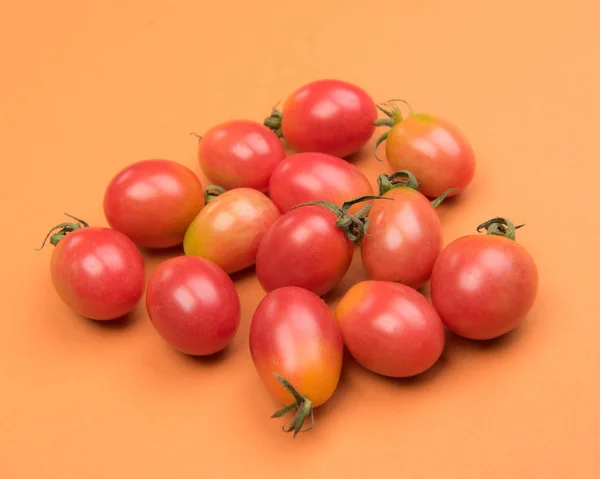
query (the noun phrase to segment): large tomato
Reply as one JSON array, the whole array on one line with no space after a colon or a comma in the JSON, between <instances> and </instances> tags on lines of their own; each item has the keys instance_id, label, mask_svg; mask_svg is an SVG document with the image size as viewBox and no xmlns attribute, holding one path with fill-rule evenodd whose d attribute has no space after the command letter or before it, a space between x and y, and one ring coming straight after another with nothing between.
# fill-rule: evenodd
<instances>
[{"instance_id":1,"label":"large tomato","mask_svg":"<svg viewBox=\"0 0 600 479\"><path fill-rule=\"evenodd\" d=\"M444 195L433 203L418 191L419 186L415 177L409 171L400 171L388 176L384 174L379 176L380 195L397 200L392 202L386 201L374 201L368 216L370 221L369 234L363 239L361 249L362 261L370 279L399 282L414 288L422 287L429 279L434 265L443 244L441 223L434 208L443 200Z\"/></svg>"},{"instance_id":2,"label":"large tomato","mask_svg":"<svg viewBox=\"0 0 600 479\"><path fill-rule=\"evenodd\" d=\"M286 156L285 150L278 137L265 126L257 122L246 120L231 120L215 126L206 132L200 140L198 151L198 160L205 175L213 183L219 185L228 190L242 187L253 188L263 192L267 190L270 176L274 169Z\"/></svg>"},{"instance_id":3,"label":"large tomato","mask_svg":"<svg viewBox=\"0 0 600 479\"><path fill-rule=\"evenodd\" d=\"M379 374L392 377L409 377L422 373L435 364L441 355L444 347L444 326L436 310L420 293L409 287L398 283L378 281L363 281L352 286L336 307L336 316L341 328L345 345L356 361L364 367Z\"/></svg>"},{"instance_id":4,"label":"large tomato","mask_svg":"<svg viewBox=\"0 0 600 479\"><path fill-rule=\"evenodd\" d=\"M279 417L293 410L298 412L287 431L294 431L294 436L301 431L302 425L313 409L325 403L333 394L338 384L341 372L343 359L343 343L341 333L334 316L324 301L313 293L298 287L286 287L269 292L256 309L250 325L249 340L251 356L260 377L273 397L282 404L289 404L272 416Z\"/></svg>"},{"instance_id":5,"label":"large tomato","mask_svg":"<svg viewBox=\"0 0 600 479\"><path fill-rule=\"evenodd\" d=\"M420 192L429 197L437 197L452 188L457 188L448 196L454 196L467 187L474 177L476 164L474 152L468 141L455 125L444 119L428 114L415 114L411 112L407 117L403 118L398 108L392 104L392 110L385 110L391 118L378 120L377 124L392 126L390 130L380 137L375 147L382 141L386 140L385 149L388 162L394 170L410 170L421 182Z\"/></svg>"},{"instance_id":6,"label":"large tomato","mask_svg":"<svg viewBox=\"0 0 600 479\"><path fill-rule=\"evenodd\" d=\"M361 87L339 80L325 79L312 82L303 86L294 92L286 99L281 112L274 110L271 116L265 120L265 124L275 131L297 150L303 152L320 152L340 157L346 157L358 151L370 140L375 128L374 122L377 116L376 106L371 97Z\"/></svg>"},{"instance_id":7,"label":"large tomato","mask_svg":"<svg viewBox=\"0 0 600 479\"><path fill-rule=\"evenodd\" d=\"M271 176L269 190L269 196L283 214L298 204L318 200L327 201L336 204L341 204L354 198L373 194L373 189L367 177L357 168L341 158L321 153L308 152L292 155L279 164ZM356 204L349 212L353 213L361 206Z\"/></svg>"},{"instance_id":8,"label":"large tomato","mask_svg":"<svg viewBox=\"0 0 600 479\"><path fill-rule=\"evenodd\" d=\"M146 297L146 305L151 322L161 337L174 348L186 354L200 356L214 354L224 349L234 337L238 329L240 320L240 301L235 286L229 276L215 264L203 258L188 256L180 256L168 260L160 264L153 272L148 282Z\"/></svg>"},{"instance_id":9,"label":"large tomato","mask_svg":"<svg viewBox=\"0 0 600 479\"><path fill-rule=\"evenodd\" d=\"M204 205L203 188L199 179L189 168L170 160L144 160L128 166L115 175L106 189L104 199L104 212L108 222L113 228L123 233L140 246L151 248L165 248L182 244L184 234L188 226Z\"/></svg>"},{"instance_id":10,"label":"large tomato","mask_svg":"<svg viewBox=\"0 0 600 479\"><path fill-rule=\"evenodd\" d=\"M515 226L508 219L495 218L478 226L478 231L486 229L488 234L475 234L462 237L454 241L442 250L434 267L431 279L431 298L443 321L450 330L460 336L471 339L480 340L491 339L502 335L514 329L525 317L532 307L537 294L538 284L538 274L536 264L528 251L515 241Z\"/></svg>"},{"instance_id":11,"label":"large tomato","mask_svg":"<svg viewBox=\"0 0 600 479\"><path fill-rule=\"evenodd\" d=\"M248 188L240 188L224 192L220 189L212 187L211 191L223 192L215 197L208 194L208 203L200 212L190 225L185 234L183 245L185 254L203 257L212 261L218 265L229 274L242 270L255 264L258 247L261 240L266 232L280 215L277 208L269 198L257 190Z\"/></svg>"},{"instance_id":12,"label":"large tomato","mask_svg":"<svg viewBox=\"0 0 600 479\"><path fill-rule=\"evenodd\" d=\"M71 217L78 222L58 224L49 234L51 244L55 246L51 259L51 276L54 287L61 299L78 314L94 320L110 320L120 318L133 310L143 295L145 284L145 267L143 257L134 243L123 234L113 229L98 227L90 227L84 221Z\"/></svg>"}]
</instances>

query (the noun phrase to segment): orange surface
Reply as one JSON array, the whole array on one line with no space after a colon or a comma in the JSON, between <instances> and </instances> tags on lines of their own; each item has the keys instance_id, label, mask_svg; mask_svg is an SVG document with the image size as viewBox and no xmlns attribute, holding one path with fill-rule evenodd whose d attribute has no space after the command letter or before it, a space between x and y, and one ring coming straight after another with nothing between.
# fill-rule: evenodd
<instances>
[{"instance_id":1,"label":"orange surface","mask_svg":"<svg viewBox=\"0 0 600 479\"><path fill-rule=\"evenodd\" d=\"M154 0L3 2L0 17L0 137L2 221L0 273L0 479L262 478L378 477L487 479L600 478L600 395L598 205L600 79L598 61L600 2L577 0L568 2L455 0L379 1L340 0L203 2ZM172 351L154 332L141 304L129 323L112 325L94 323L75 316L54 293L49 274L50 249L34 252L49 227L63 220L63 210L104 226L101 200L105 186L117 170L134 161L155 156L177 160L197 170L195 138L189 135L232 117L263 119L275 102L306 81L330 76L358 83L380 101L398 97L408 99L415 109L448 117L467 134L477 153L478 170L472 187L440 209L446 241L473 231L477 223L499 214L527 224L516 236L534 255L540 270L540 294L532 312L519 331L490 346L450 338L440 364L418 380L394 381L374 376L348 360L337 395L317 413L316 429L293 440L268 416L276 407L256 377L247 346L248 323L263 293L251 272L235 276L243 302L242 328L227 353L214 360L194 360ZM333 296L334 300L364 275L357 255L351 271ZM374 179L381 167L366 149L356 163ZM148 254L150 269L172 253Z\"/></svg>"}]
</instances>

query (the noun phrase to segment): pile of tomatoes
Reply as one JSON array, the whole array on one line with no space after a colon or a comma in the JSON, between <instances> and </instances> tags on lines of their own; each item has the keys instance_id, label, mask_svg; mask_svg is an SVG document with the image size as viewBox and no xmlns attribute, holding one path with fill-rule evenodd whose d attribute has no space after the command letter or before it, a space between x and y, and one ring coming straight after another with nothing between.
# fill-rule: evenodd
<instances>
[{"instance_id":1,"label":"pile of tomatoes","mask_svg":"<svg viewBox=\"0 0 600 479\"><path fill-rule=\"evenodd\" d=\"M55 247L51 260L51 279L60 298L77 313L95 320L113 320L132 312L144 294L148 315L156 331L171 347L190 355L212 355L226 348L240 328L240 300L231 274L253 267L266 294L253 315L248 339L251 356L260 378L282 407L273 417L296 412L287 430L295 434L313 427L313 410L332 396L339 382L345 348L360 365L377 374L397 378L413 377L431 368L443 354L446 328L457 335L474 340L493 339L510 331L529 313L537 294L538 275L534 259L514 240L517 227L508 219L496 217L477 226L477 231L444 245L441 225L435 209L445 198L459 194L473 181L476 158L467 140L453 124L429 114L414 113L405 102L394 101L378 104L360 87L338 80L318 80L299 88L263 122L236 120L214 126L199 139L198 164L212 185L203 186L196 174L184 165L164 159L135 162L116 174L107 186L103 206L110 228L94 227L76 218L56 226L47 237ZM368 178L347 159L366 146L379 126L387 128L375 143L374 161L378 161L377 148L385 140L385 158L397 173L377 177L378 191L374 191ZM323 298L340 282L348 270L357 244L368 279L352 285L332 311ZM162 262L145 282L145 264L140 248L170 248L182 244L184 254ZM431 301L418 290L429 281ZM296 151L287 157L282 140Z\"/></svg>"}]
</instances>

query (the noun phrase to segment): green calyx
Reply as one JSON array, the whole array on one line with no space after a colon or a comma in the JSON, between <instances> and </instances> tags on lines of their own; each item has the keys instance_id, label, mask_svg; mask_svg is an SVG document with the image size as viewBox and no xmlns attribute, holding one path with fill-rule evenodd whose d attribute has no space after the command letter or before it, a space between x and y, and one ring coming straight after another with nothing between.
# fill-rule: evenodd
<instances>
[{"instance_id":1,"label":"green calyx","mask_svg":"<svg viewBox=\"0 0 600 479\"><path fill-rule=\"evenodd\" d=\"M515 239L515 230L526 225L523 224L516 226L509 220L505 218L497 217L489 220L481 224L477 228L477 232L481 233L484 229L487 235L493 235L502 236L514 241Z\"/></svg>"},{"instance_id":2,"label":"green calyx","mask_svg":"<svg viewBox=\"0 0 600 479\"><path fill-rule=\"evenodd\" d=\"M281 127L282 119L283 116L281 112L273 108L270 116L264 119L263 124L275 133L279 138L283 138L283 135Z\"/></svg>"},{"instance_id":3,"label":"green calyx","mask_svg":"<svg viewBox=\"0 0 600 479\"><path fill-rule=\"evenodd\" d=\"M386 117L384 118L376 119L374 123L376 127L385 126L392 128L393 127L404 120L402 112L396 103L398 102L404 104L408 109L408 117L414 114L411 106L407 101L400 99L392 99L376 106ZM383 162L377 153L377 149L381 143L385 141L389 135L389 131L385 131L376 141L374 145L374 155L378 161Z\"/></svg>"},{"instance_id":4,"label":"green calyx","mask_svg":"<svg viewBox=\"0 0 600 479\"><path fill-rule=\"evenodd\" d=\"M227 191L223 188L217 185L210 185L205 189L204 196L205 204L207 204L222 194L226 192Z\"/></svg>"},{"instance_id":5,"label":"green calyx","mask_svg":"<svg viewBox=\"0 0 600 479\"><path fill-rule=\"evenodd\" d=\"M392 198L368 195L353 199L343 203L341 207L329 202L317 200L300 204L293 207L290 211L303 206L316 205L325 207L337 215L337 219L336 226L345 232L348 239L358 245L362 239L366 234L369 224L368 214L371 207L369 203L355 214L351 214L347 211L355 204L370 200L395 200Z\"/></svg>"},{"instance_id":6,"label":"green calyx","mask_svg":"<svg viewBox=\"0 0 600 479\"><path fill-rule=\"evenodd\" d=\"M273 371L273 374L283 387L291 393L296 401L275 412L270 418L278 418L284 416L292 411L297 411L288 428L282 427L283 432L293 432L293 437L295 438L299 432L306 432L312 429L315 424L314 413L312 403L307 397L303 396L293 387L290 382ZM311 424L302 430L302 426L310 414L311 420Z\"/></svg>"},{"instance_id":7,"label":"green calyx","mask_svg":"<svg viewBox=\"0 0 600 479\"><path fill-rule=\"evenodd\" d=\"M46 236L40 248L36 248L36 252L37 251L41 250L45 245L50 237L50 243L55 247L67 234L79 229L89 227L88 223L67 213L63 213L67 216L78 222L76 223L72 223L66 222L59 224L52 228Z\"/></svg>"},{"instance_id":8,"label":"green calyx","mask_svg":"<svg viewBox=\"0 0 600 479\"><path fill-rule=\"evenodd\" d=\"M420 184L414 174L407 170L400 170L390 175L382 174L378 177L377 181L379 188L379 194L382 196L392 189L399 187L407 187L418 191L420 187ZM448 196L448 195L459 190L456 188L450 188L437 198L431 201L432 207L437 208Z\"/></svg>"}]
</instances>

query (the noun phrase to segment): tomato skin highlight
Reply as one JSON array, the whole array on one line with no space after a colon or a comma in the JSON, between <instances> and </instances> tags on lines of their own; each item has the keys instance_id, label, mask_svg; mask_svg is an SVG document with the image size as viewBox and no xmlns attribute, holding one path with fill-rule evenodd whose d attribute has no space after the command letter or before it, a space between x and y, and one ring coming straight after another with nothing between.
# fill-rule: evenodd
<instances>
[{"instance_id":1,"label":"tomato skin highlight","mask_svg":"<svg viewBox=\"0 0 600 479\"><path fill-rule=\"evenodd\" d=\"M146 305L151 322L161 337L174 348L186 354L197 356L211 355L224 349L236 335L240 321L240 300L234 284L230 277L217 265L206 259L192 256L180 256L168 260L160 264L153 272L148 283L146 298Z\"/></svg>"},{"instance_id":2,"label":"tomato skin highlight","mask_svg":"<svg viewBox=\"0 0 600 479\"><path fill-rule=\"evenodd\" d=\"M281 123L283 137L296 149L301 152L320 152L343 158L360 150L371 138L375 129L374 122L377 116L376 107L371 97L361 88L350 83L337 80L325 79L308 83L294 92L286 99L282 111L283 117Z\"/></svg>"},{"instance_id":3,"label":"tomato skin highlight","mask_svg":"<svg viewBox=\"0 0 600 479\"><path fill-rule=\"evenodd\" d=\"M145 284L145 266L143 258L137 247L127 236L113 229L97 227L88 227L68 233L56 246L52 253L50 270L53 284L59 296L69 307L82 316L95 320L111 320L119 318L131 312L138 304L144 292Z\"/></svg>"},{"instance_id":4,"label":"tomato skin highlight","mask_svg":"<svg viewBox=\"0 0 600 479\"><path fill-rule=\"evenodd\" d=\"M418 178L421 185L419 191L426 196L433 198L438 197L451 188L459 189L448 196L453 196L459 193L471 183L475 173L475 155L468 141L454 125L444 119L424 114L412 114L392 127L386 140L385 146L387 159L394 170L409 170Z\"/></svg>"},{"instance_id":5,"label":"tomato skin highlight","mask_svg":"<svg viewBox=\"0 0 600 479\"><path fill-rule=\"evenodd\" d=\"M442 250L434 267L431 279L431 298L443 321L450 331L458 335L469 339L480 340L492 339L507 333L516 327L525 317L533 306L538 291L538 272L533 258L522 246L513 240L501 236L474 234L456 239Z\"/></svg>"},{"instance_id":6,"label":"tomato skin highlight","mask_svg":"<svg viewBox=\"0 0 600 479\"><path fill-rule=\"evenodd\" d=\"M341 280L349 268L352 258L354 246L343 231L336 226L337 217L335 213L321 206L309 205L289 211L280 217L265 234L259 246L256 261L256 275L263 289L268 292L286 286L296 286L304 288L320 296L332 290Z\"/></svg>"},{"instance_id":7,"label":"tomato skin highlight","mask_svg":"<svg viewBox=\"0 0 600 479\"><path fill-rule=\"evenodd\" d=\"M185 232L188 226L204 205L204 196L202 184L198 178L189 168L170 160L144 160L129 165L112 178L105 192L104 201L104 212L107 220L111 227L123 233L140 246L150 248L166 248L176 246L182 243Z\"/></svg>"},{"instance_id":8,"label":"tomato skin highlight","mask_svg":"<svg viewBox=\"0 0 600 479\"><path fill-rule=\"evenodd\" d=\"M429 280L432 270L443 244L442 229L438 215L428 199L419 192L407 186L399 186L388 191L382 196L392 198L396 201L373 201L368 217L370 222L368 233L362 241L361 250L362 261L369 278L373 280L398 282L414 288L420 288Z\"/></svg>"},{"instance_id":9,"label":"tomato skin highlight","mask_svg":"<svg viewBox=\"0 0 600 479\"><path fill-rule=\"evenodd\" d=\"M269 190L269 196L283 214L298 204L316 200L324 200L335 204L339 204L357 197L373 194L373 189L367 177L355 166L340 158L322 153L308 152L291 155L279 164L271 176ZM364 204L358 204L349 209L350 213L354 213L364 206Z\"/></svg>"},{"instance_id":10,"label":"tomato skin highlight","mask_svg":"<svg viewBox=\"0 0 600 479\"><path fill-rule=\"evenodd\" d=\"M255 264L258 248L261 240L266 232L280 215L277 208L269 198L257 190L248 188L238 188L224 193L208 203L200 212L190 225L185 235L183 243L185 255L199 256L210 260L217 264L229 274L242 270Z\"/></svg>"},{"instance_id":11,"label":"tomato skin highlight","mask_svg":"<svg viewBox=\"0 0 600 479\"><path fill-rule=\"evenodd\" d=\"M435 309L422 295L412 288L398 283L369 280L354 284L338 304L335 313L342 332L345 345L350 353L358 363L367 369L381 375L399 378L414 376L422 373L434 365L440 357L443 351L445 339L443 323Z\"/></svg>"},{"instance_id":12,"label":"tomato skin highlight","mask_svg":"<svg viewBox=\"0 0 600 479\"><path fill-rule=\"evenodd\" d=\"M258 373L271 395L282 404L294 403L294 397L274 378L273 371L285 378L304 396L311 400L314 408L324 404L333 394L338 384L341 372L343 359L343 344L340 330L331 311L323 300L311 292L299 287L283 287L268 293L256 309L250 325L249 340L251 356Z\"/></svg>"},{"instance_id":13,"label":"tomato skin highlight","mask_svg":"<svg viewBox=\"0 0 600 479\"><path fill-rule=\"evenodd\" d=\"M198 152L198 161L205 175L211 182L229 190L236 188L254 188L264 193L268 188L269 179L273 171L286 155L284 147L278 137L267 127L257 122L248 120L230 120L215 126L206 132L199 143Z\"/></svg>"}]
</instances>

